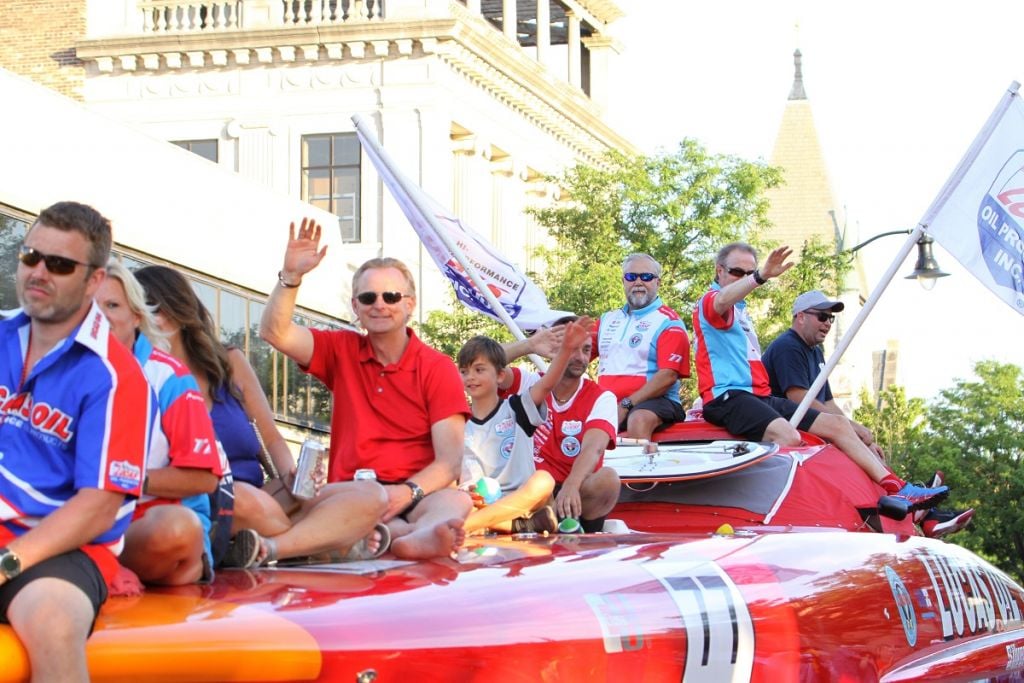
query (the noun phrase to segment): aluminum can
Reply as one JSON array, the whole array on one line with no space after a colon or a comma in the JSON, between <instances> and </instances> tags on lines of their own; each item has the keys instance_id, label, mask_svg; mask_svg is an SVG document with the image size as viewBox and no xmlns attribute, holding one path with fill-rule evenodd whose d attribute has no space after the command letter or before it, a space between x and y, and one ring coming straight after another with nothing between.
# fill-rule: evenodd
<instances>
[{"instance_id":1,"label":"aluminum can","mask_svg":"<svg viewBox=\"0 0 1024 683\"><path fill-rule=\"evenodd\" d=\"M315 439L307 439L301 447L296 467L296 473L292 488L292 492L295 497L308 500L314 498L317 493L326 483L328 462L328 452L325 446Z\"/></svg>"},{"instance_id":2,"label":"aluminum can","mask_svg":"<svg viewBox=\"0 0 1024 683\"><path fill-rule=\"evenodd\" d=\"M354 480L377 480L377 476L374 469L366 468L361 469L357 469L354 474Z\"/></svg>"}]
</instances>

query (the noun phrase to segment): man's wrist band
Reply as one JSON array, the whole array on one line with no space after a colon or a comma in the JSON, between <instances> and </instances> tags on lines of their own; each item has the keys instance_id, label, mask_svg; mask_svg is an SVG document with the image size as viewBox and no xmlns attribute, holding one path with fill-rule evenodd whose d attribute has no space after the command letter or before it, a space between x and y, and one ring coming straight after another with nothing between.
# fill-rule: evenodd
<instances>
[{"instance_id":1,"label":"man's wrist band","mask_svg":"<svg viewBox=\"0 0 1024 683\"><path fill-rule=\"evenodd\" d=\"M755 269L753 276L754 281L758 286L763 285L767 283L767 279L761 276L759 269Z\"/></svg>"},{"instance_id":2,"label":"man's wrist band","mask_svg":"<svg viewBox=\"0 0 1024 683\"><path fill-rule=\"evenodd\" d=\"M286 282L283 277L283 272L279 270L278 275L278 280L280 285L285 288L296 288L300 286L301 280L294 284Z\"/></svg>"}]
</instances>

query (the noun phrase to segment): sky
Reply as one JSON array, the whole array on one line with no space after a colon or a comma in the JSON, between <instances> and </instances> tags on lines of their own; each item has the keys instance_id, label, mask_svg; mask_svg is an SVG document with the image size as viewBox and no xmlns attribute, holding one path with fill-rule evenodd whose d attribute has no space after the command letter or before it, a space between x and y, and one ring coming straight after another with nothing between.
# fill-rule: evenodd
<instances>
[{"instance_id":1,"label":"sky","mask_svg":"<svg viewBox=\"0 0 1024 683\"><path fill-rule=\"evenodd\" d=\"M845 214L850 244L890 230L908 229L917 224L1012 80L1024 82L1024 2L980 0L952 11L935 2L863 0L859 3L735 0L701 2L666 0L617 0L627 15L612 25L624 51L614 59L608 122L646 153L672 149L684 137L695 138L713 152L769 160L793 79L793 52L798 46L803 56L803 77L840 215ZM1024 366L1024 318L994 296L937 244L934 252L942 269L951 274L929 292L902 277L913 269L914 248L860 331L856 343L861 349L883 349L888 339L897 339L900 350L897 380L910 395L930 399L959 379L971 379L974 362L987 358ZM902 245L903 236L884 237L861 250L868 287L874 288Z\"/></svg>"}]
</instances>

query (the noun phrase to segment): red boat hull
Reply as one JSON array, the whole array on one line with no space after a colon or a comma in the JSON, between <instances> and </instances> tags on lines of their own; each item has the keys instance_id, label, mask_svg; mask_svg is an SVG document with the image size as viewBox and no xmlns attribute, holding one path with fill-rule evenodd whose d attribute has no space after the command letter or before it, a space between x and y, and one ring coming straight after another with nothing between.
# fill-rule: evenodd
<instances>
[{"instance_id":1,"label":"red boat hull","mask_svg":"<svg viewBox=\"0 0 1024 683\"><path fill-rule=\"evenodd\" d=\"M880 492L872 483L845 477L849 460L821 444L810 444L814 457L802 458L783 501L767 516L738 508L643 502L626 503L616 512L643 533L473 538L457 559L413 563L377 562L220 572L213 585L149 590L139 598L113 598L105 605L87 650L94 680L199 681L213 680L466 681L912 681L1021 680L1024 676L1024 590L1001 572L961 547L907 533L853 533L866 527L858 512L829 517L830 509L870 505ZM7 627L0 627L0 680L24 681L29 673L24 651ZM712 532L730 519L733 532Z\"/></svg>"}]
</instances>

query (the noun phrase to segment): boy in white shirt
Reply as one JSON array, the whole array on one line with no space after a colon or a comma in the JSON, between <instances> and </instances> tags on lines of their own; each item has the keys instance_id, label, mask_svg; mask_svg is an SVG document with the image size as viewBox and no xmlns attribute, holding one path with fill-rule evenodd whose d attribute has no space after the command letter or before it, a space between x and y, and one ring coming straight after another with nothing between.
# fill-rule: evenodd
<instances>
[{"instance_id":1,"label":"boy in white shirt","mask_svg":"<svg viewBox=\"0 0 1024 683\"><path fill-rule=\"evenodd\" d=\"M532 433L546 420L546 398L563 375L571 354L589 340L593 321L584 317L565 326L564 339L547 372L532 386L503 400L499 396L499 388L508 371L506 355L500 344L490 338L479 336L468 341L459 352L457 361L466 391L471 400L472 417L466 424L466 445L461 482L473 484L483 477L494 478L500 486L502 495L496 502L476 508L466 521L465 530L469 533L485 529L512 533L557 531L557 518L549 504L555 481L548 472L535 470Z\"/></svg>"}]
</instances>

